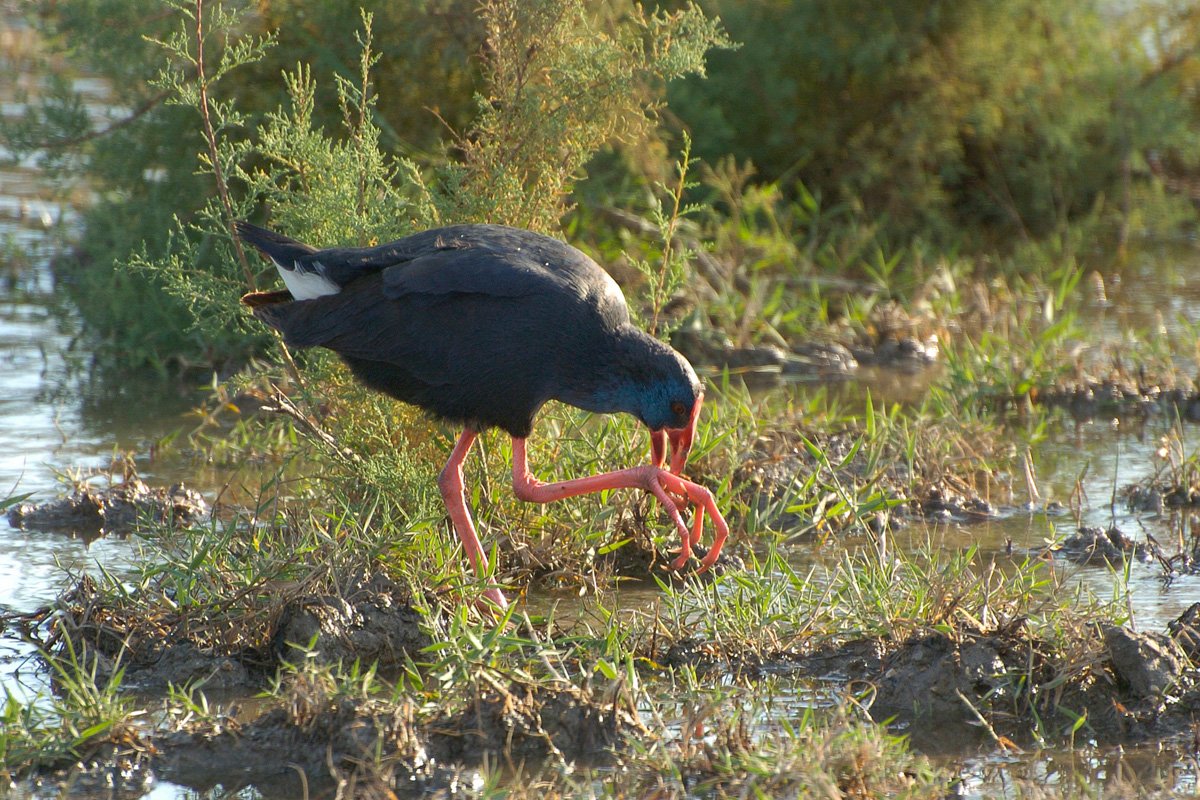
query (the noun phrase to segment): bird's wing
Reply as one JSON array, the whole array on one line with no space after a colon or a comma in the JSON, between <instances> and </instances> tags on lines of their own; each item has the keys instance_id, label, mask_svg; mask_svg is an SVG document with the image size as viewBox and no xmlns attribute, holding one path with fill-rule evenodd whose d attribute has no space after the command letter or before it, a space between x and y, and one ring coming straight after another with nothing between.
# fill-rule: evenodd
<instances>
[{"instance_id":1,"label":"bird's wing","mask_svg":"<svg viewBox=\"0 0 1200 800\"><path fill-rule=\"evenodd\" d=\"M367 248L337 248L317 250L273 231L238 222L239 236L271 257L281 269L300 275L314 275L343 289L364 276L382 273L385 296L391 300L412 294L435 295L470 294L513 298L566 291L579 297L596 292L608 277L586 256L562 242L525 231L490 225L463 225L429 230L389 243ZM297 296L298 300L334 292L320 291L313 295Z\"/></svg>"},{"instance_id":2,"label":"bird's wing","mask_svg":"<svg viewBox=\"0 0 1200 800\"><path fill-rule=\"evenodd\" d=\"M488 247L450 246L383 270L383 285L385 296L392 301L411 294L433 295L469 294L500 298L526 297L563 288L565 283L522 252L500 252Z\"/></svg>"},{"instance_id":3,"label":"bird's wing","mask_svg":"<svg viewBox=\"0 0 1200 800\"><path fill-rule=\"evenodd\" d=\"M265 302L253 308L255 316L284 333L286 344L297 349L322 345L348 357L392 364L429 387L462 382L473 374L481 385L493 385L498 379L491 375L496 370L510 372L531 358L527 344L551 341L566 325L549 323L544 313L550 305L535 297L517 298L458 293L436 295L413 293L391 300L382 292L381 275L377 274L355 282L338 294L301 302Z\"/></svg>"}]
</instances>

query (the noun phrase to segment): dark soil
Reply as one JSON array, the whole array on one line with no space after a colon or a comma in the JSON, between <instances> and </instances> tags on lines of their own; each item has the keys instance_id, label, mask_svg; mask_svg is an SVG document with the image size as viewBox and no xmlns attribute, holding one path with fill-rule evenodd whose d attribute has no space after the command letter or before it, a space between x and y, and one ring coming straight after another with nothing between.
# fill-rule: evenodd
<instances>
[{"instance_id":1,"label":"dark soil","mask_svg":"<svg viewBox=\"0 0 1200 800\"><path fill-rule=\"evenodd\" d=\"M1087 378L1073 384L1046 389L1033 393L1030 398L1034 403L1064 409L1076 420L1091 420L1102 417L1113 418L1146 418L1171 413L1186 421L1200 422L1200 391L1191 385L1170 386L1129 377L1112 377L1103 379Z\"/></svg>"},{"instance_id":2,"label":"dark soil","mask_svg":"<svg viewBox=\"0 0 1200 800\"><path fill-rule=\"evenodd\" d=\"M1126 627L1108 626L1081 630L1070 654L1029 633L1021 619L1002 629L985 632L961 627L952 634L935 630L894 643L879 639L862 639L833 644L805 653L787 652L766 656L734 652L689 636L669 644L656 661L667 667L691 666L707 672L735 671L749 677L782 673L872 690L868 702L873 719L893 722L916 738L924 751L962 751L963 737L974 738L981 732L1026 741L1039 719L1045 733L1069 731L1079 712L1087 710L1088 735L1102 744L1131 743L1189 735L1200 712L1198 674L1185 649L1200 641L1194 626L1200 618L1199 604L1172 626L1172 635L1136 632Z\"/></svg>"},{"instance_id":3,"label":"dark soil","mask_svg":"<svg viewBox=\"0 0 1200 800\"><path fill-rule=\"evenodd\" d=\"M1044 554L1082 565L1106 563L1115 566L1123 565L1129 558L1149 563L1162 555L1159 547L1151 542L1136 542L1120 530L1115 524L1106 529L1098 526L1086 526L1079 528L1078 532L1040 551Z\"/></svg>"},{"instance_id":4,"label":"dark soil","mask_svg":"<svg viewBox=\"0 0 1200 800\"><path fill-rule=\"evenodd\" d=\"M1200 486L1185 484L1174 484L1162 481L1153 480L1146 483L1129 485L1123 489L1121 493L1129 510L1162 514L1166 509L1185 508L1194 508L1200 505Z\"/></svg>"},{"instance_id":5,"label":"dark soil","mask_svg":"<svg viewBox=\"0 0 1200 800\"><path fill-rule=\"evenodd\" d=\"M7 517L9 524L16 528L66 534L91 540L107 534L124 535L146 524L196 525L207 518L210 512L208 505L199 493L180 484L165 488L151 488L134 476L122 483L104 490L96 490L86 486L75 489L71 494L40 504L22 503L8 510Z\"/></svg>"},{"instance_id":6,"label":"dark soil","mask_svg":"<svg viewBox=\"0 0 1200 800\"><path fill-rule=\"evenodd\" d=\"M317 790L324 789L335 779L332 770L354 771L374 762L376 751L388 762L404 765L418 790L422 782L444 783L449 776L424 755L424 745L415 722L415 708L409 700L393 704L344 698L331 699L320 693L308 697L303 687L296 687L286 707L275 708L246 725L211 722L160 737L155 743L159 754L153 761L155 771L166 779L204 792L218 784L228 791L252 785L269 797L302 797L302 779L315 781Z\"/></svg>"},{"instance_id":7,"label":"dark soil","mask_svg":"<svg viewBox=\"0 0 1200 800\"><path fill-rule=\"evenodd\" d=\"M1200 665L1200 603L1194 603L1178 618L1168 624L1168 630L1189 660L1195 665Z\"/></svg>"},{"instance_id":8,"label":"dark soil","mask_svg":"<svg viewBox=\"0 0 1200 800\"><path fill-rule=\"evenodd\" d=\"M672 337L672 343L696 368L728 373L740 378L751 387L764 387L780 383L785 377L795 379L831 379L851 377L858 370L858 362L849 349L839 344L804 343L788 350L772 345L737 346L723 334L714 330L685 328L676 331Z\"/></svg>"},{"instance_id":9,"label":"dark soil","mask_svg":"<svg viewBox=\"0 0 1200 800\"><path fill-rule=\"evenodd\" d=\"M135 600L104 593L86 574L51 607L43 608L38 614L11 621L47 652L65 656L72 650L84 663L95 667L98 680L105 681L117 668L124 667L123 686L154 692L190 684L209 690L251 691L264 687L282 662L301 660L308 651L318 663L375 663L381 671L395 670L432 641L421 623L436 628L438 620L427 621L411 603L410 593L384 576L349 581L338 595L305 594L297 590L247 599L248 608L210 607L181 608L146 591Z\"/></svg>"},{"instance_id":10,"label":"dark soil","mask_svg":"<svg viewBox=\"0 0 1200 800\"><path fill-rule=\"evenodd\" d=\"M280 661L299 662L310 652L315 654L319 663L374 663L384 671L398 668L433 641L422 628L423 614L411 605L409 592L380 575L371 580L360 583L344 595L308 595L295 598L285 605L276 623L272 639L272 654Z\"/></svg>"},{"instance_id":11,"label":"dark soil","mask_svg":"<svg viewBox=\"0 0 1200 800\"><path fill-rule=\"evenodd\" d=\"M787 380L825 380L850 378L858 373L860 364L899 370L920 369L936 363L939 352L936 336L930 336L923 340L905 331L895 331L870 340L857 341L848 346L837 342L794 342L787 348L766 344L738 346L722 333L711 329L683 328L673 334L671 342L695 367L736 376L753 388L775 385Z\"/></svg>"},{"instance_id":12,"label":"dark soil","mask_svg":"<svg viewBox=\"0 0 1200 800\"><path fill-rule=\"evenodd\" d=\"M165 736L155 742L161 754L153 761L157 771L169 780L204 790L219 782L226 787L253 784L269 795L279 781L295 781L298 769L315 781L352 776L358 783L374 782L413 794L450 790L462 765L477 765L485 759L513 765L553 758L598 763L629 734L647 733L637 718L616 699L605 703L572 686L552 687L514 682L506 686L484 678L477 693L457 711L422 720L414 703L406 698L396 702L329 697L299 678L281 706L244 726L232 729L213 723Z\"/></svg>"}]
</instances>

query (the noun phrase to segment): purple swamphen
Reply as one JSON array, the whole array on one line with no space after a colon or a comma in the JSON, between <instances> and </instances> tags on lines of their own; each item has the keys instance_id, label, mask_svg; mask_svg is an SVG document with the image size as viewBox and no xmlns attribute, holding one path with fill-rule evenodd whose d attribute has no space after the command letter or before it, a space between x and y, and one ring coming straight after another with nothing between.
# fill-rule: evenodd
<instances>
[{"instance_id":1,"label":"purple swamphen","mask_svg":"<svg viewBox=\"0 0 1200 800\"><path fill-rule=\"evenodd\" d=\"M275 262L288 290L247 294L243 300L258 318L282 333L286 343L293 348L320 346L336 351L363 384L465 428L440 476L439 487L454 528L477 575L489 568L465 502L461 467L477 434L493 426L505 430L513 440L513 490L520 500L542 503L606 489L635 488L651 492L662 504L682 534L682 549L672 568L681 569L701 537L706 510L715 526L715 542L699 565L702 572L716 562L729 529L709 490L682 477L704 395L691 365L675 350L631 324L625 300L615 281L586 254L555 239L532 232L494 225L460 225L430 230L376 247L319 250L269 230L239 221L237 235ZM525 445L537 411L551 398L598 414L627 411L651 430L652 464L566 481L545 484L530 474ZM697 504L691 529L682 518L681 505L671 494ZM507 606L502 592L493 588L484 596L501 608Z\"/></svg>"}]
</instances>

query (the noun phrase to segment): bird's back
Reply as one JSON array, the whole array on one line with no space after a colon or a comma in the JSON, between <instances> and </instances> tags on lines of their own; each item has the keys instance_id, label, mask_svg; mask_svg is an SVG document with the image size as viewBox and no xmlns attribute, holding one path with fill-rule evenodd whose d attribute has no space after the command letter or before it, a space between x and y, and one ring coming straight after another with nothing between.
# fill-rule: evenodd
<instances>
[{"instance_id":1,"label":"bird's back","mask_svg":"<svg viewBox=\"0 0 1200 800\"><path fill-rule=\"evenodd\" d=\"M536 410L559 391L563 378L629 321L624 299L612 278L583 253L555 239L520 230L490 225L468 225L435 229L377 247L316 250L273 233L269 239L250 226L238 228L242 237L279 263L291 261L301 273L320 276L337 290L308 300L294 300L285 293L247 296L256 316L282 332L289 345L299 347L323 346L338 352L361 380L371 387L478 430L495 425L517 436L527 436Z\"/></svg>"}]
</instances>

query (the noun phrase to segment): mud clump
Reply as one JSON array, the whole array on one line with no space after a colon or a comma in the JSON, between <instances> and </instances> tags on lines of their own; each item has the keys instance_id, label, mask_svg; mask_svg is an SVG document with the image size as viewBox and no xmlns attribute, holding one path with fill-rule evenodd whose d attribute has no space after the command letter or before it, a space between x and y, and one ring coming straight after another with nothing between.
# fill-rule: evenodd
<instances>
[{"instance_id":1,"label":"mud clump","mask_svg":"<svg viewBox=\"0 0 1200 800\"><path fill-rule=\"evenodd\" d=\"M1064 540L1042 550L1044 554L1062 558L1072 563L1082 565L1095 565L1105 563L1118 566L1130 559L1135 559L1148 562L1161 555L1159 548L1151 543L1140 543L1133 540L1114 525L1106 529L1098 526L1085 526Z\"/></svg>"},{"instance_id":2,"label":"mud clump","mask_svg":"<svg viewBox=\"0 0 1200 800\"><path fill-rule=\"evenodd\" d=\"M1153 482L1145 484L1136 484L1125 487L1122 491L1122 495L1128 508L1133 511L1151 512L1160 514L1169 508L1194 508L1200 505L1200 486L1184 485L1170 485Z\"/></svg>"},{"instance_id":3,"label":"mud clump","mask_svg":"<svg viewBox=\"0 0 1200 800\"><path fill-rule=\"evenodd\" d=\"M137 478L131 478L106 490L96 490L84 485L63 497L40 504L21 503L11 508L7 514L8 523L16 528L74 535L90 540L105 535L124 535L146 524L164 524L184 526L199 524L209 516L210 509L200 493L181 484L174 485L169 488L151 488Z\"/></svg>"},{"instance_id":4,"label":"mud clump","mask_svg":"<svg viewBox=\"0 0 1200 800\"><path fill-rule=\"evenodd\" d=\"M1194 603L1177 618L1168 624L1168 629L1171 635L1187 657L1195 665L1200 666L1200 603Z\"/></svg>"},{"instance_id":5,"label":"mud clump","mask_svg":"<svg viewBox=\"0 0 1200 800\"><path fill-rule=\"evenodd\" d=\"M1180 682L1188 657L1174 640L1163 634L1134 632L1124 626L1107 625L1102 627L1102 633L1110 656L1112 668L1121 685L1133 698L1138 700L1162 698Z\"/></svg>"},{"instance_id":6,"label":"mud clump","mask_svg":"<svg viewBox=\"0 0 1200 800\"><path fill-rule=\"evenodd\" d=\"M884 661L880 675L873 682L878 692L870 710L874 719L920 720L923 728L972 726L985 722L999 733L1023 739L1035 718L1048 725L1061 718L1067 730L1080 711L1086 709L1089 734L1102 743L1134 742L1179 736L1190 730L1192 715L1186 693L1193 687L1186 670L1188 659L1171 638L1160 634L1135 632L1124 626L1104 625L1081 631L1074 659L1065 658L1046 641L1020 632L937 634L913 638L892 651ZM1074 713L1065 716L1061 709L1072 709Z\"/></svg>"},{"instance_id":7,"label":"mud clump","mask_svg":"<svg viewBox=\"0 0 1200 800\"><path fill-rule=\"evenodd\" d=\"M931 365L937 363L940 348L937 337L932 335L923 340L911 335L888 338L874 344L870 348L856 347L851 351L858 362L867 365L904 369L913 369Z\"/></svg>"},{"instance_id":8,"label":"mud clump","mask_svg":"<svg viewBox=\"0 0 1200 800\"><path fill-rule=\"evenodd\" d=\"M905 641L885 659L875 683L877 694L870 711L877 721L893 717L904 719L929 718L946 723L975 723L979 709L1012 702L1022 692L1017 682L1032 668L1035 680L1042 684L1050 679L1048 652L1038 640L1017 634L985 634L967 633L952 637L941 632Z\"/></svg>"},{"instance_id":9,"label":"mud clump","mask_svg":"<svg viewBox=\"0 0 1200 800\"><path fill-rule=\"evenodd\" d=\"M1200 421L1200 393L1192 386L1175 386L1146 382L1129 377L1112 377L1104 379L1086 378L1077 383L1034 392L1030 398L1035 403L1064 409L1076 420L1092 420L1098 417L1125 418L1146 418L1172 411L1186 421Z\"/></svg>"},{"instance_id":10,"label":"mud clump","mask_svg":"<svg viewBox=\"0 0 1200 800\"><path fill-rule=\"evenodd\" d=\"M457 713L437 717L428 724L430 753L443 762L477 763L487 756L501 754L515 762L525 759L541 759L553 754L568 759L593 759L615 746L623 735L646 731L635 714L620 706L617 697L607 707L597 703L586 692L571 685L551 686L516 682L507 687L494 683Z\"/></svg>"},{"instance_id":11,"label":"mud clump","mask_svg":"<svg viewBox=\"0 0 1200 800\"><path fill-rule=\"evenodd\" d=\"M161 591L148 588L133 598L104 592L86 575L52 607L42 610L43 629L49 633L41 644L47 652L73 652L103 680L124 668L123 686L161 692L170 686L199 685L206 689L249 690L263 687L280 663L301 661L310 653L319 664L350 663L376 664L383 671L403 666L407 658L431 643L422 612L412 605L409 591L381 575L369 579L355 578L340 586L337 594L295 594L244 591L239 603L204 604L181 608Z\"/></svg>"},{"instance_id":12,"label":"mud clump","mask_svg":"<svg viewBox=\"0 0 1200 800\"><path fill-rule=\"evenodd\" d=\"M405 765L410 778L436 776L416 726L414 704L406 699L394 704L350 698L330 699L322 689L298 680L283 707L273 709L244 726L225 721L204 724L191 731L179 731L159 737L155 742L159 755L153 760L155 771L167 779L203 791L221 783L227 790L251 785L278 786L280 781L299 783L298 771L319 781L331 778L331 769L354 769L360 764L373 762L377 754L390 762ZM277 796L290 796L285 790Z\"/></svg>"},{"instance_id":13,"label":"mud clump","mask_svg":"<svg viewBox=\"0 0 1200 800\"><path fill-rule=\"evenodd\" d=\"M790 356L782 365L782 373L786 376L799 379L812 378L850 377L857 371L859 364L850 349L838 343L800 343L792 346Z\"/></svg>"},{"instance_id":14,"label":"mud clump","mask_svg":"<svg viewBox=\"0 0 1200 800\"><path fill-rule=\"evenodd\" d=\"M1070 641L1053 643L1031 632L1022 617L1000 628L984 631L962 623L953 630L924 632L896 642L883 638L854 639L824 646L810 652L738 653L736 647L685 637L664 645L666 649L656 661L669 668L689 666L710 674L721 669L745 675L792 674L851 689L878 722L892 720L921 741L921 749L959 751L964 739L983 734L1032 741L1032 729L1070 731L1080 712L1086 711L1087 733L1104 744L1190 736L1194 712L1200 709L1200 690L1184 644L1191 622L1177 621L1171 636L1137 632L1123 626L1086 624L1072 632ZM1192 615L1200 619L1200 603Z\"/></svg>"},{"instance_id":15,"label":"mud clump","mask_svg":"<svg viewBox=\"0 0 1200 800\"><path fill-rule=\"evenodd\" d=\"M381 576L361 584L347 595L308 595L291 600L282 610L272 638L272 652L279 661L300 662L311 652L319 663L373 663L384 670L403 666L408 659L433 642L429 635L420 628L425 616L411 605L409 592Z\"/></svg>"},{"instance_id":16,"label":"mud clump","mask_svg":"<svg viewBox=\"0 0 1200 800\"><path fill-rule=\"evenodd\" d=\"M801 343L787 350L773 345L737 346L720 332L685 327L672 335L672 343L695 367L707 367L738 376L749 386L767 386L780 383L784 377L796 379L826 379L851 377L858 369L858 362L851 350L840 344Z\"/></svg>"},{"instance_id":17,"label":"mud clump","mask_svg":"<svg viewBox=\"0 0 1200 800\"><path fill-rule=\"evenodd\" d=\"M122 677L122 686L148 691L165 691L171 687L201 686L206 690L247 690L261 683L253 677L250 668L234 658L199 647L190 641L163 642L153 647L152 652L129 657L130 664ZM114 655L92 648L87 650L98 676L106 678L126 664L120 652Z\"/></svg>"},{"instance_id":18,"label":"mud clump","mask_svg":"<svg viewBox=\"0 0 1200 800\"><path fill-rule=\"evenodd\" d=\"M102 683L123 668L122 686L151 691L163 691L172 686L194 685L210 689L249 690L262 684L266 665L252 656L250 648L228 646L232 639L219 623L203 620L203 612L190 613L182 608L164 609L158 602L143 606L105 593L90 576L85 575L52 606L42 610L45 638L40 644L45 651L79 659Z\"/></svg>"},{"instance_id":19,"label":"mud clump","mask_svg":"<svg viewBox=\"0 0 1200 800\"><path fill-rule=\"evenodd\" d=\"M982 498L946 487L935 485L927 488L925 492L910 505L924 519L937 522L959 521L963 522L980 521L997 517L999 512L993 505Z\"/></svg>"},{"instance_id":20,"label":"mud clump","mask_svg":"<svg viewBox=\"0 0 1200 800\"><path fill-rule=\"evenodd\" d=\"M161 753L154 765L169 780L202 789L221 781L228 790L231 776L248 785L295 778L297 768L316 780L353 773L359 782L370 780L395 787L400 782L416 791L444 790L453 785L459 767L497 758L510 765L549 758L600 760L629 734L647 732L635 716L614 700L606 705L575 686L552 687L515 681L507 685L485 679L459 711L423 719L415 703L406 697L394 702L334 696L318 679L297 675L280 706L246 725L230 728L214 723L160 737L155 743Z\"/></svg>"}]
</instances>

